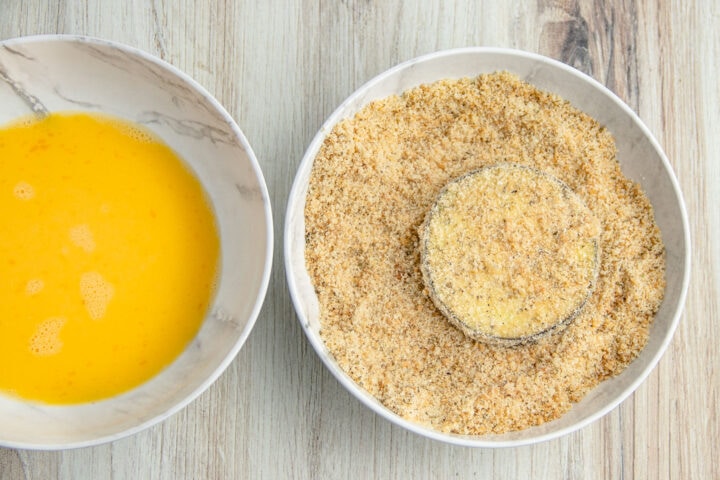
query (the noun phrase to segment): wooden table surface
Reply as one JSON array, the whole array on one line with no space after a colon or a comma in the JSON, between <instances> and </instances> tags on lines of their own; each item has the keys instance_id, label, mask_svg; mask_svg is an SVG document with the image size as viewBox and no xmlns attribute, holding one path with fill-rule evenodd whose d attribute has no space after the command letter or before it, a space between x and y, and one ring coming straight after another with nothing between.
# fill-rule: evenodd
<instances>
[{"instance_id":1,"label":"wooden table surface","mask_svg":"<svg viewBox=\"0 0 720 480\"><path fill-rule=\"evenodd\" d=\"M720 423L716 413L720 406L720 303L716 294L720 285L720 215L711 206L720 204L720 67L719 1L707 0L660 2L653 0L542 1L398 0L160 0L144 1L0 0L0 39L40 33L70 33L103 37L141 48L180 68L205 86L233 115L253 146L265 175L273 205L276 240L271 284L257 325L235 361L208 391L169 420L131 437L97 447L55 452L0 449L0 479L103 478L636 478L720 479ZM289 190L302 154L322 122L346 96L375 75L404 60L440 49L480 45L511 47L540 53L573 65L609 87L635 110L662 144L679 179L688 206L693 238L693 274L685 314L669 349L651 375L627 401L599 421L569 436L533 446L492 450L455 447L428 440L390 424L356 401L324 368L299 327L286 286L282 250L284 211Z\"/></svg>"}]
</instances>

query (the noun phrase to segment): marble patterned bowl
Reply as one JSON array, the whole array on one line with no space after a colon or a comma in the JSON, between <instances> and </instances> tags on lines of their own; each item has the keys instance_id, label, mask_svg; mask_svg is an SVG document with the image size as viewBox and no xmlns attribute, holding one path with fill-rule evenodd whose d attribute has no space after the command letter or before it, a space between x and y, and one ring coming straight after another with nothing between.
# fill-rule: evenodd
<instances>
[{"instance_id":1,"label":"marble patterned bowl","mask_svg":"<svg viewBox=\"0 0 720 480\"><path fill-rule=\"evenodd\" d=\"M249 335L258 315L268 286L273 246L272 218L269 197L259 165L244 135L223 107L193 80L172 66L139 50L103 40L72 36L39 36L0 41L0 125L32 112L75 111L99 112L116 116L144 125L157 134L185 160L203 184L212 202L219 227L222 263L216 295L199 333L177 360L150 381L126 393L103 401L67 406L49 406L20 401L0 394L0 445L20 448L53 449L87 446L117 439L141 430L166 418L186 405L211 385L232 361Z\"/></svg>"},{"instance_id":2,"label":"marble patterned bowl","mask_svg":"<svg viewBox=\"0 0 720 480\"><path fill-rule=\"evenodd\" d=\"M633 111L601 84L576 70L561 63L538 55L514 50L493 48L466 48L433 53L401 64L379 75L361 87L339 106L322 127L309 146L299 167L288 201L285 228L285 262L290 291L299 319L310 342L326 366L344 387L375 412L394 423L424 436L453 444L480 447L518 446L551 439L573 432L605 415L631 394L648 375L665 351L679 322L689 281L690 259L690 244L688 220L679 186L667 159L658 143ZM412 87L446 78L472 77L499 70L508 71L541 89L556 93L606 126L615 137L618 150L618 158L625 174L642 185L653 206L666 248L667 283L664 300L652 326L648 343L637 359L619 375L600 384L561 418L536 427L500 435L470 436L447 434L406 420L391 411L360 387L339 367L320 336L319 303L305 265L305 234L304 209L313 162L326 136L340 120L351 117L371 101L400 93Z\"/></svg>"}]
</instances>

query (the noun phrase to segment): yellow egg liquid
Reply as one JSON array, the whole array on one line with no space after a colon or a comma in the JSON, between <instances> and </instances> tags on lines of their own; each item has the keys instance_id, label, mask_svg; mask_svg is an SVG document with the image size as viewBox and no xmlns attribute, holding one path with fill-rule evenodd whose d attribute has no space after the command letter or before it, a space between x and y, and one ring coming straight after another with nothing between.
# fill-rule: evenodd
<instances>
[{"instance_id":1,"label":"yellow egg liquid","mask_svg":"<svg viewBox=\"0 0 720 480\"><path fill-rule=\"evenodd\" d=\"M92 114L68 113L15 123L0 130L0 393L52 404L79 403L103 399L131 389L153 377L179 355L198 332L214 292L219 260L219 240L214 216L201 184L172 150L144 128L119 119Z\"/></svg>"}]
</instances>

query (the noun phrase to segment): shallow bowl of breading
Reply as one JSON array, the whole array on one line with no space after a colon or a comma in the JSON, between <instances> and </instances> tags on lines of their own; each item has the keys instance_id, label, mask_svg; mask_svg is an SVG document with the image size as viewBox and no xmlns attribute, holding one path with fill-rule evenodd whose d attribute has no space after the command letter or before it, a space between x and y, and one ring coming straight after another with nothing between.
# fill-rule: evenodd
<instances>
[{"instance_id":1,"label":"shallow bowl of breading","mask_svg":"<svg viewBox=\"0 0 720 480\"><path fill-rule=\"evenodd\" d=\"M345 100L324 123L308 147L296 174L287 206L284 237L285 266L290 291L299 320L309 341L327 368L350 393L383 418L420 435L452 444L479 447L501 447L525 445L553 439L575 431L601 418L633 393L654 368L668 346L680 320L689 281L690 261L690 239L687 215L680 189L669 162L657 140L634 112L607 88L588 76L560 62L534 54L510 49L476 47L437 52L399 64L367 82ZM444 79L471 77L496 71L507 71L538 88L558 95L595 119L614 135L617 147L617 157L626 176L641 185L652 205L666 251L666 286L663 301L654 319L646 346L635 360L620 374L599 384L560 418L541 425L514 432L478 436L450 434L408 420L393 412L362 388L340 367L321 337L320 308L317 295L305 264L305 207L313 164L327 135L339 121L352 117L370 102L403 92L416 86Z\"/></svg>"}]
</instances>

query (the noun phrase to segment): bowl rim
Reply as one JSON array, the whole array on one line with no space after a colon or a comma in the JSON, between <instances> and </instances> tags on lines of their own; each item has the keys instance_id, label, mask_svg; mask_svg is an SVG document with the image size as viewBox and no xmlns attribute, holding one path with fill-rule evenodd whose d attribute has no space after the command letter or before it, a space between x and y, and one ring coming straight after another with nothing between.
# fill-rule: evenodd
<instances>
[{"instance_id":1,"label":"bowl rim","mask_svg":"<svg viewBox=\"0 0 720 480\"><path fill-rule=\"evenodd\" d=\"M195 80L183 71L162 59L136 47L112 40L92 36L68 34L38 34L0 40L0 48L4 48L34 43L54 42L89 44L115 49L153 64L159 68L168 72L186 84L205 99L210 106L219 114L231 129L245 153L257 181L262 199L266 238L263 271L257 294L246 324L235 343L223 360L216 367L209 376L188 394L168 408L145 421L124 430L84 440L64 443L40 443L9 441L3 440L0 433L0 447L36 450L62 450L93 446L110 442L133 435L165 420L184 408L209 388L222 374L236 357L252 331L262 308L267 292L271 275L274 247L274 237L272 207L265 179L254 151L238 124L214 96Z\"/></svg>"},{"instance_id":2,"label":"bowl rim","mask_svg":"<svg viewBox=\"0 0 720 480\"><path fill-rule=\"evenodd\" d=\"M678 181L668 159L656 138L635 112L614 93L592 77L562 62L533 52L503 47L476 46L441 50L415 57L397 64L372 78L360 86L337 107L322 125L308 146L298 167L288 198L284 230L284 256L287 281L297 317L307 338L325 366L342 385L357 399L377 414L395 424L422 436L450 444L472 447L497 448L530 445L561 437L581 429L604 416L630 396L648 376L668 348L682 316L690 279L691 259L691 237L686 207ZM533 60L561 70L584 81L621 109L642 132L658 155L669 178L680 210L685 250L680 294L670 324L656 353L632 383L601 409L584 419L564 428L525 439L513 440L493 440L493 435L471 436L444 433L424 425L406 420L383 405L358 385L331 359L321 338L312 331L303 309L304 302L297 284L293 262L294 255L290 238L294 229L293 218L289 213L296 210L305 185L302 181L303 174L311 170L316 156L323 141L334 125L346 117L343 112L374 86L399 72L419 63L429 62L438 58L466 54L488 55L496 54ZM373 100L369 98L362 106Z\"/></svg>"}]
</instances>

